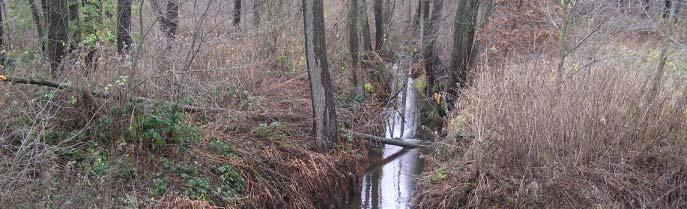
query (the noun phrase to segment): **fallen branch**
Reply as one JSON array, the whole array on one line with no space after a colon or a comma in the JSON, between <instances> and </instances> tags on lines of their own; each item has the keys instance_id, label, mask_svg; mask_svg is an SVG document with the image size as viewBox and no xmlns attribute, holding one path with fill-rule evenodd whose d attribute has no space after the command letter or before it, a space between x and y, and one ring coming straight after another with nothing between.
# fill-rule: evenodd
<instances>
[{"instance_id":1,"label":"fallen branch","mask_svg":"<svg viewBox=\"0 0 687 209\"><path fill-rule=\"evenodd\" d=\"M406 148L426 148L427 146L428 145L424 145L401 140L397 138L393 139L389 138L385 138L367 134L355 132L350 130L344 129L339 129L342 131L357 137L359 137L372 142L400 146Z\"/></svg>"},{"instance_id":2,"label":"fallen branch","mask_svg":"<svg viewBox=\"0 0 687 209\"><path fill-rule=\"evenodd\" d=\"M15 77L11 77L3 75L0 75L0 81L21 84L25 84L42 86L60 89L70 89L85 92L100 98L110 99L113 96L104 92L83 89L77 88L65 83L60 83L52 81L31 79ZM177 108L187 112L233 112L240 113L236 111L223 108L200 107L180 104L177 104ZM158 101L149 98L141 97L135 97L132 101L141 103L145 102L150 103L157 103Z\"/></svg>"}]
</instances>

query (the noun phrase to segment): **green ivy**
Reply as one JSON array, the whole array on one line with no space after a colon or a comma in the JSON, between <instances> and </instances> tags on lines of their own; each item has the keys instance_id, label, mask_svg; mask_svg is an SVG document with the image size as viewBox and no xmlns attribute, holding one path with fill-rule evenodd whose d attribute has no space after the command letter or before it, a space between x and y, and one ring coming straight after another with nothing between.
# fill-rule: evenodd
<instances>
[{"instance_id":1,"label":"green ivy","mask_svg":"<svg viewBox=\"0 0 687 209\"><path fill-rule=\"evenodd\" d=\"M192 178L187 181L185 187L185 192L187 196L188 197L193 200L207 200L208 197L211 191L211 187L210 182L208 179L202 178Z\"/></svg>"}]
</instances>

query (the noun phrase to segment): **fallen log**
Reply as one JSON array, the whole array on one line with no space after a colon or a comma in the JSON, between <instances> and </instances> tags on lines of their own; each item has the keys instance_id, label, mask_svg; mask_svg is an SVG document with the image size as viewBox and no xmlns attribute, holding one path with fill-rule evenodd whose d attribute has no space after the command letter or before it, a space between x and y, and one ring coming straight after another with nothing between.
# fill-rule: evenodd
<instances>
[{"instance_id":1,"label":"fallen log","mask_svg":"<svg viewBox=\"0 0 687 209\"><path fill-rule=\"evenodd\" d=\"M360 133L345 129L339 129L344 132L363 139L369 141L379 143L399 146L412 149L415 148L426 148L429 146L425 145L419 144L401 140L402 139L394 138L395 139L389 138L380 137L376 136L362 133Z\"/></svg>"}]
</instances>

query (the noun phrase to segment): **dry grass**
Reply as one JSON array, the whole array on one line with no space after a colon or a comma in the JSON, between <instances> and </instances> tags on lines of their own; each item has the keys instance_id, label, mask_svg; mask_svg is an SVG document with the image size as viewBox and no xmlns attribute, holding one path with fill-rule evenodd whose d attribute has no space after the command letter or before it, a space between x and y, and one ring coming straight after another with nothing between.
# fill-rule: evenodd
<instances>
[{"instance_id":1,"label":"dry grass","mask_svg":"<svg viewBox=\"0 0 687 209\"><path fill-rule=\"evenodd\" d=\"M453 160L453 162L435 164L435 169L426 176L419 202L421 208L681 208L687 207L687 162L683 159L687 151L687 89L681 77L670 77L654 100L648 95L653 71L640 61L613 60L585 68L575 69L569 72L559 91L553 63L538 61L507 66L500 69L486 70L476 75L473 86L464 92L463 100L452 124L455 132L468 133L476 138L472 141L449 142L449 153L435 160Z\"/></svg>"}]
</instances>

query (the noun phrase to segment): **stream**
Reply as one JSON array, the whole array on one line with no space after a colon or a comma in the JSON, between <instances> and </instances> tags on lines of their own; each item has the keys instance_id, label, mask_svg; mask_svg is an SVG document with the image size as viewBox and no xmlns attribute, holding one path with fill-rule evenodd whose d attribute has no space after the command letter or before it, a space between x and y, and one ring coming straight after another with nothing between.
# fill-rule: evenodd
<instances>
[{"instance_id":1,"label":"stream","mask_svg":"<svg viewBox=\"0 0 687 209\"><path fill-rule=\"evenodd\" d=\"M360 195L347 205L346 209L408 209L412 207L417 183L417 178L424 166L424 160L420 158L421 150L415 149L410 150L394 145L385 145L379 150L371 150L368 155L371 163L361 181ZM388 120L385 126L387 138L400 138L405 141L419 141L415 138L418 120L417 103L418 96L416 90L413 86L414 79L409 76L410 70L399 70L398 64L394 64L393 69L399 75L397 79L407 79L407 83L391 89L402 89L397 97L395 106L388 110Z\"/></svg>"}]
</instances>

